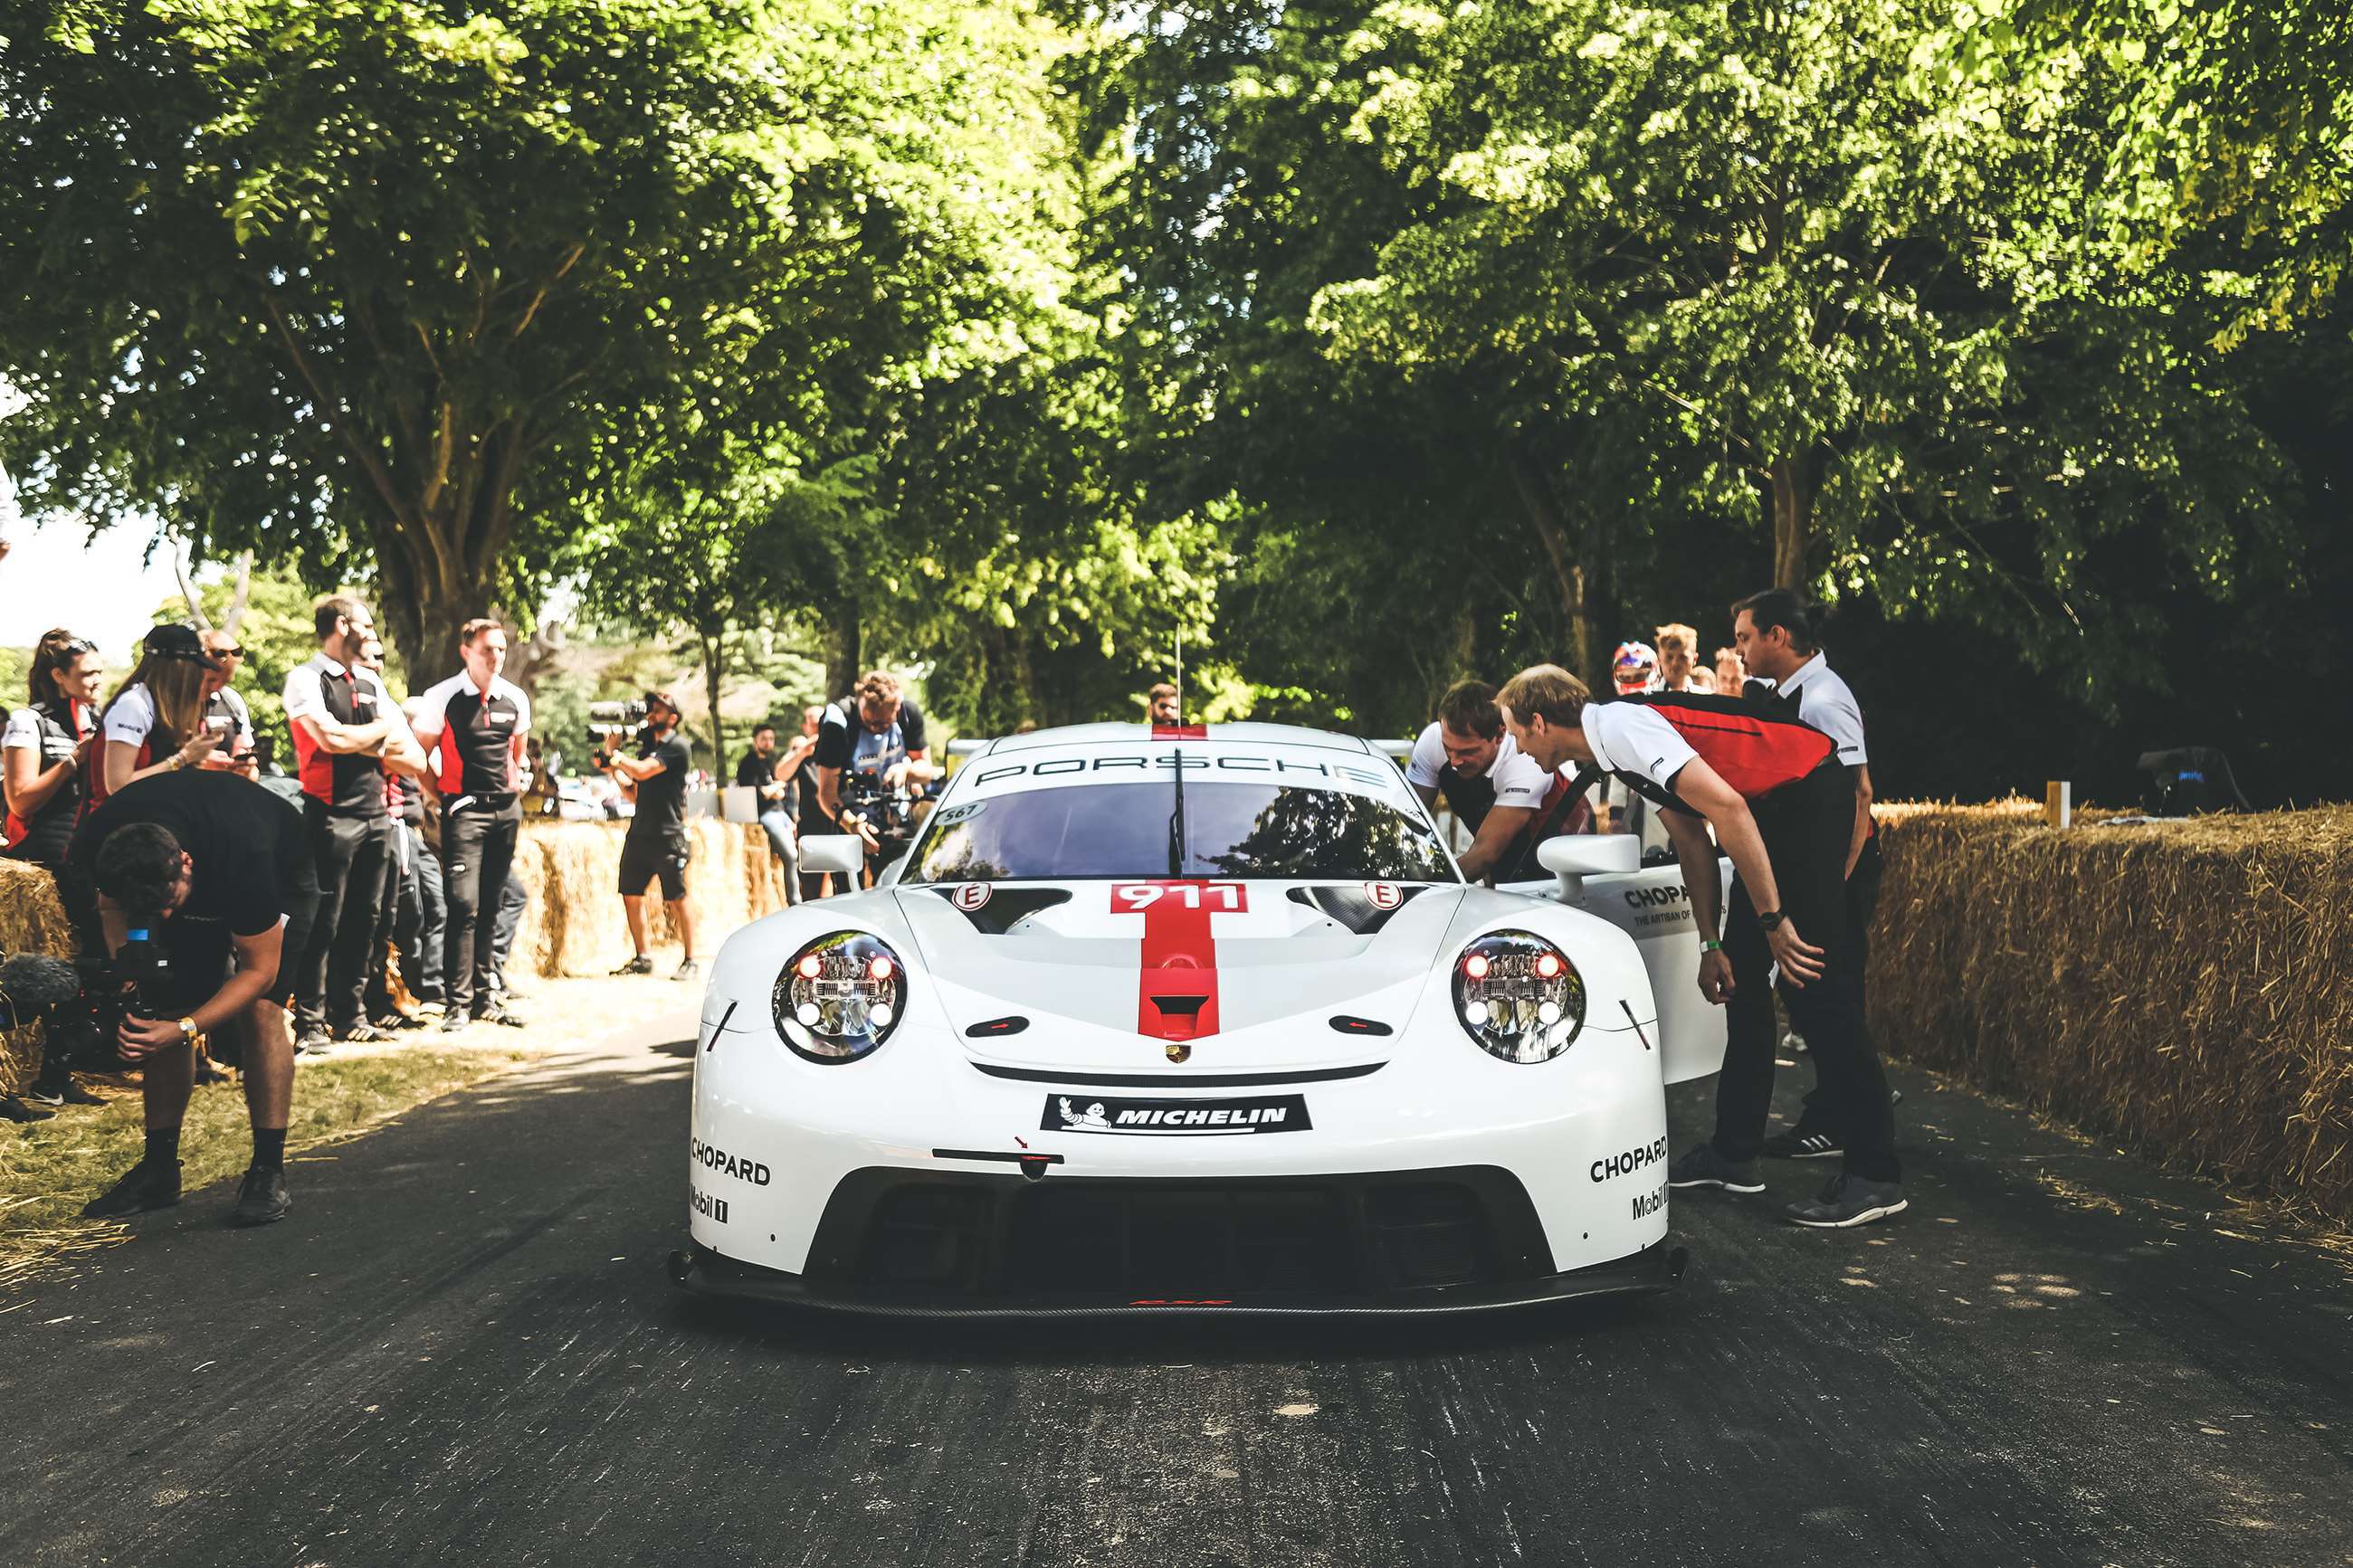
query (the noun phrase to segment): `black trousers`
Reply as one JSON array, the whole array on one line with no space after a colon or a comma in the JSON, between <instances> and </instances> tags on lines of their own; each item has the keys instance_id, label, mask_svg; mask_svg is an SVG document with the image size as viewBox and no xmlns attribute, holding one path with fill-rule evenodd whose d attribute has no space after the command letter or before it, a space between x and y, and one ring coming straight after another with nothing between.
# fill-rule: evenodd
<instances>
[{"instance_id":1,"label":"black trousers","mask_svg":"<svg viewBox=\"0 0 2353 1568\"><path fill-rule=\"evenodd\" d=\"M1857 959L1845 973L1854 992L1857 1010L1868 1018L1866 978L1871 929L1874 921L1883 868L1876 835L1867 838L1845 883L1848 916ZM1833 1131L1823 1109L1819 1084L1806 1095L1798 1126L1799 1132Z\"/></svg>"},{"instance_id":2,"label":"black trousers","mask_svg":"<svg viewBox=\"0 0 2353 1568\"><path fill-rule=\"evenodd\" d=\"M468 1016L491 990L494 967L495 903L508 880L520 835L521 805L510 797L502 805L472 805L443 817L440 855L448 911L444 937L444 1006L451 1016ZM483 908L487 897L494 908Z\"/></svg>"},{"instance_id":3,"label":"black trousers","mask_svg":"<svg viewBox=\"0 0 2353 1568\"><path fill-rule=\"evenodd\" d=\"M297 1026L301 1033L331 1026L342 1028L364 1021L364 999L370 946L375 937L385 875L390 868L390 820L380 812L355 816L335 815L314 799L305 797L304 813L319 892L316 916L300 966L296 994Z\"/></svg>"},{"instance_id":4,"label":"black trousers","mask_svg":"<svg viewBox=\"0 0 2353 1568\"><path fill-rule=\"evenodd\" d=\"M1780 996L1815 1058L1820 1116L1845 1136L1847 1172L1875 1182L1900 1180L1887 1083L1862 1012L1862 946L1850 916L1844 866L1855 813L1853 785L1847 771L1833 764L1751 804L1785 912L1805 942L1825 950L1825 974L1801 988L1783 984ZM1727 1010L1728 1046L1718 1089L1715 1147L1728 1160L1755 1159L1765 1137L1778 1045L1770 981L1773 961L1746 887L1735 881L1725 940L1736 989Z\"/></svg>"}]
</instances>

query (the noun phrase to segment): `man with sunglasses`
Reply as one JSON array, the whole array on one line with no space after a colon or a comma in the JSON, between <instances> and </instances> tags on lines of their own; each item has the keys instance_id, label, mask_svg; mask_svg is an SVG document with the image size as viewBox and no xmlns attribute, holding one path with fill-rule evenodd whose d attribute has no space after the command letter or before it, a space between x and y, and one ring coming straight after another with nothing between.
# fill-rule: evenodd
<instances>
[{"instance_id":1,"label":"man with sunglasses","mask_svg":"<svg viewBox=\"0 0 2353 1568\"><path fill-rule=\"evenodd\" d=\"M200 645L215 664L206 679L206 695L205 713L206 727L220 737L218 751L235 760L236 770L249 779L258 779L259 770L255 752L256 738L248 706L232 684L241 667L243 649L234 635L216 628L199 632Z\"/></svg>"}]
</instances>

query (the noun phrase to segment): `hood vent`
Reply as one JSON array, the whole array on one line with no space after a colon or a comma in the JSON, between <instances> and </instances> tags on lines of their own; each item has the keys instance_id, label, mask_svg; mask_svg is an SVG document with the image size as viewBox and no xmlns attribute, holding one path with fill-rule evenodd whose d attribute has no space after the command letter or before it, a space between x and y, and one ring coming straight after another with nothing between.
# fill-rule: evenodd
<instances>
[{"instance_id":1,"label":"hood vent","mask_svg":"<svg viewBox=\"0 0 2353 1568\"><path fill-rule=\"evenodd\" d=\"M1072 895L1069 889L1047 888L1013 888L991 890L991 895L976 908L965 908L955 896L960 888L976 884L944 884L929 889L959 910L977 931L987 935L1002 935L1023 918L1070 900Z\"/></svg>"},{"instance_id":2,"label":"hood vent","mask_svg":"<svg viewBox=\"0 0 2353 1568\"><path fill-rule=\"evenodd\" d=\"M1377 931L1407 901L1428 889L1421 885L1397 886L1398 902L1386 908L1377 905L1362 887L1325 886L1290 889L1289 899L1314 909L1357 935L1369 935Z\"/></svg>"}]
</instances>

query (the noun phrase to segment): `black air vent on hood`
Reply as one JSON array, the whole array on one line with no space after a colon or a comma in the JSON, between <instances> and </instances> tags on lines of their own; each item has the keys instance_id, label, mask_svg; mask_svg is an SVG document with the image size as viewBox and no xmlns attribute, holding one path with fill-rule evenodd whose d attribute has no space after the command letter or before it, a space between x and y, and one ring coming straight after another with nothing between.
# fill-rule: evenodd
<instances>
[{"instance_id":1,"label":"black air vent on hood","mask_svg":"<svg viewBox=\"0 0 2353 1568\"><path fill-rule=\"evenodd\" d=\"M991 895L978 908L966 908L955 898L960 889L976 884L944 884L930 889L959 910L982 934L1002 935L1024 917L1067 901L1072 897L1070 889L1045 888L1013 888L991 890Z\"/></svg>"},{"instance_id":2,"label":"black air vent on hood","mask_svg":"<svg viewBox=\"0 0 2353 1568\"><path fill-rule=\"evenodd\" d=\"M1357 935L1375 933L1405 903L1427 889L1418 885L1397 886L1398 902L1386 908L1378 906L1364 887L1331 886L1290 889L1289 898L1317 910Z\"/></svg>"}]
</instances>

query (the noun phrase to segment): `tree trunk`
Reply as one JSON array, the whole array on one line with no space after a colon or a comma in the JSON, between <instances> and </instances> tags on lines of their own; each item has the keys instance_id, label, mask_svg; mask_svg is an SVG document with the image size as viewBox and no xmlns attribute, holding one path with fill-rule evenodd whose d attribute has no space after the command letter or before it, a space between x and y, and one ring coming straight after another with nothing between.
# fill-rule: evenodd
<instances>
[{"instance_id":1,"label":"tree trunk","mask_svg":"<svg viewBox=\"0 0 2353 1568\"><path fill-rule=\"evenodd\" d=\"M1800 592L1808 577L1806 562L1810 541L1810 517L1814 493L1797 460L1783 457L1769 464L1771 517L1774 546L1773 585Z\"/></svg>"},{"instance_id":2,"label":"tree trunk","mask_svg":"<svg viewBox=\"0 0 2353 1568\"><path fill-rule=\"evenodd\" d=\"M847 594L837 594L832 607L828 610L824 633L824 653L827 670L826 700L831 701L849 693L860 676L861 630L859 610Z\"/></svg>"},{"instance_id":3,"label":"tree trunk","mask_svg":"<svg viewBox=\"0 0 2353 1568\"><path fill-rule=\"evenodd\" d=\"M721 711L723 676L723 655L722 637L703 633L701 637L713 752L712 774L723 783L726 777L723 723Z\"/></svg>"},{"instance_id":4,"label":"tree trunk","mask_svg":"<svg viewBox=\"0 0 2353 1568\"><path fill-rule=\"evenodd\" d=\"M1599 673L1584 566L1571 560L1566 526L1544 476L1532 458L1515 447L1508 458L1510 471L1531 528L1537 535L1553 569L1563 609L1570 624L1577 674L1592 682Z\"/></svg>"}]
</instances>

